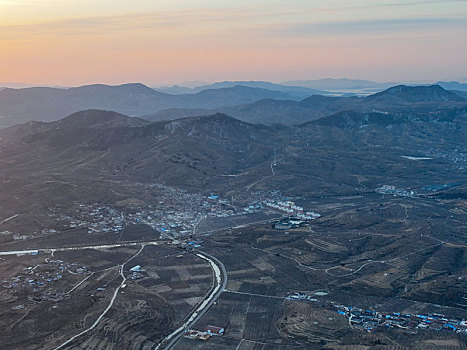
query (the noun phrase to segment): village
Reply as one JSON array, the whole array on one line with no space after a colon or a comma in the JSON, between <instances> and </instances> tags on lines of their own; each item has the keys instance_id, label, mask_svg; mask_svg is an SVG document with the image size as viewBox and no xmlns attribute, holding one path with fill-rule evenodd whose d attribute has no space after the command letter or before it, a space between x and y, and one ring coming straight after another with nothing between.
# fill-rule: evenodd
<instances>
[{"instance_id":1,"label":"village","mask_svg":"<svg viewBox=\"0 0 467 350\"><path fill-rule=\"evenodd\" d=\"M390 313L384 312L380 312L373 310L365 310L348 306L336 304L332 304L338 310L337 312L349 319L349 323L352 327L370 332L374 331L379 327L384 327L397 328L409 330L421 330L444 331L459 333L467 335L467 320L455 318L449 318L443 315L435 313L425 314L411 314L395 312Z\"/></svg>"},{"instance_id":2,"label":"village","mask_svg":"<svg viewBox=\"0 0 467 350\"><path fill-rule=\"evenodd\" d=\"M350 326L354 329L369 332L373 332L382 331L387 328L406 330L416 332L425 330L438 332L443 331L467 335L467 320L458 318L448 317L444 315L436 313L421 314L417 313L412 314L397 312L381 312L369 309L363 309L356 307L347 306L333 301L325 302L320 298L325 297L329 294L324 291L316 291L311 293L297 292L293 292L287 295L284 299L290 302L310 302L321 307L336 311L340 315L347 318ZM206 341L213 336L223 336L228 330L228 326L222 327L209 325L200 330L192 329L184 331L184 337L189 339Z\"/></svg>"},{"instance_id":3,"label":"village","mask_svg":"<svg viewBox=\"0 0 467 350\"><path fill-rule=\"evenodd\" d=\"M52 285L63 278L65 273L77 275L85 275L89 273L86 267L77 263L67 263L62 260L46 258L44 262L34 266L30 266L24 269L23 273L17 274L9 280L1 280L1 286L6 289L10 289L14 291L20 291L27 292L29 301L35 303L45 300L57 302L69 296L65 293L59 292L50 292L49 290ZM13 310L20 310L26 307L23 303L12 307ZM36 255L36 252L31 255Z\"/></svg>"},{"instance_id":4,"label":"village","mask_svg":"<svg viewBox=\"0 0 467 350\"><path fill-rule=\"evenodd\" d=\"M418 330L447 331L467 335L467 320L463 319L450 317L437 313L422 314L416 313L386 312L381 312L374 310L348 306L337 303L331 300L327 306L337 311L337 313L347 318L351 327L369 332L373 332L383 327L404 329L407 330ZM320 301L314 297L320 297L327 296L327 292L318 291L311 295L304 293L291 293L285 298L290 301L300 301L316 302Z\"/></svg>"},{"instance_id":5,"label":"village","mask_svg":"<svg viewBox=\"0 0 467 350\"><path fill-rule=\"evenodd\" d=\"M146 224L160 232L163 238L181 238L192 235L198 223L207 217L227 218L243 214L251 214L264 211L270 211L284 215L284 219L275 223L277 229L287 229L297 227L320 217L320 214L310 211L306 211L289 198L283 196L277 191L251 193L251 198L240 200L226 199L216 194L204 195L189 192L158 184L151 184L159 191L155 201L132 207L119 207L101 203L76 203L72 209L62 210L54 207L52 213L59 222L64 222L67 229L86 229L88 234L107 232L120 232L125 226L133 224ZM44 235L58 232L57 228L43 229L40 233ZM20 239L28 239L29 235L23 235Z\"/></svg>"}]
</instances>

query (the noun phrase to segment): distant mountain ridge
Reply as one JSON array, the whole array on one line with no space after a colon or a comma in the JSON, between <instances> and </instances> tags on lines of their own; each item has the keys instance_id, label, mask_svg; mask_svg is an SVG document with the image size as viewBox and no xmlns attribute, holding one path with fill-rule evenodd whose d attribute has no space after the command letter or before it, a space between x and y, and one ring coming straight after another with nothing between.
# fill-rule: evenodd
<instances>
[{"instance_id":1,"label":"distant mountain ridge","mask_svg":"<svg viewBox=\"0 0 467 350\"><path fill-rule=\"evenodd\" d=\"M374 88L382 89L399 84L395 82L388 82L380 83L367 80L353 79L341 78L343 79L325 78L324 79L308 80L301 80L287 81L280 83L286 85L293 85L317 89L326 90L340 90L363 89L376 89Z\"/></svg>"},{"instance_id":2,"label":"distant mountain ridge","mask_svg":"<svg viewBox=\"0 0 467 350\"><path fill-rule=\"evenodd\" d=\"M32 120L41 121L52 121L79 111L92 109L107 110L135 117L142 117L149 120L168 120L207 114L224 113L250 123L293 125L323 117L345 110L352 110L358 112L418 112L455 108L467 102L462 92L447 91L438 85L422 86L412 86L398 85L365 97L350 96L346 97L326 96L313 94L303 99L298 99L285 92L240 85L221 87L232 82L214 84L217 88L207 89L196 93L180 95L173 95L157 91L139 83L133 83L114 86L98 84L65 89L42 87L18 89L7 88L0 91L0 126L8 126ZM271 83L259 82L262 86L271 86Z\"/></svg>"},{"instance_id":3,"label":"distant mountain ridge","mask_svg":"<svg viewBox=\"0 0 467 350\"><path fill-rule=\"evenodd\" d=\"M113 86L98 84L65 89L42 87L15 89L6 88L0 91L0 126L6 126L16 124L30 120L49 121L55 120L75 112L88 109L100 109L111 110L131 116L141 116L170 108L202 108L209 109L248 103L265 98L282 99L294 99L293 97L283 92L244 86L236 86L217 89L208 89L194 94L174 95L159 92L139 83L128 84Z\"/></svg>"},{"instance_id":4,"label":"distant mountain ridge","mask_svg":"<svg viewBox=\"0 0 467 350\"><path fill-rule=\"evenodd\" d=\"M466 83L462 83L455 81L453 81L447 82L440 81L436 83L435 84L440 86L447 90L453 90L467 92L467 85Z\"/></svg>"},{"instance_id":5,"label":"distant mountain ridge","mask_svg":"<svg viewBox=\"0 0 467 350\"><path fill-rule=\"evenodd\" d=\"M414 86L416 87L402 85L398 85L376 94L367 97L368 100L376 100L380 99L391 100L391 102L397 102L401 103L408 102L414 103L425 102L446 102L451 101L453 102L464 101L464 99L452 92L445 90L440 85L420 86Z\"/></svg>"},{"instance_id":6,"label":"distant mountain ridge","mask_svg":"<svg viewBox=\"0 0 467 350\"><path fill-rule=\"evenodd\" d=\"M426 111L430 112L448 109L455 109L467 105L466 99L437 85L413 87L409 86L399 85L366 97L337 97L314 95L301 101L263 99L249 104L221 108L213 110L201 110L175 109L162 111L153 115L144 116L149 120L156 120L207 114L218 112L225 113L241 120L251 123L294 125L321 118L346 110L364 113L371 112L380 112L401 114L422 113Z\"/></svg>"},{"instance_id":7,"label":"distant mountain ridge","mask_svg":"<svg viewBox=\"0 0 467 350\"><path fill-rule=\"evenodd\" d=\"M222 82L218 82L211 84L202 85L192 88L176 86L168 87L155 88L155 90L167 93L178 94L193 94L204 90L226 88L240 86L265 89L273 91L277 91L288 94L292 97L301 99L316 94L329 94L325 91L298 86L293 86L277 84L265 81L224 81Z\"/></svg>"}]
</instances>

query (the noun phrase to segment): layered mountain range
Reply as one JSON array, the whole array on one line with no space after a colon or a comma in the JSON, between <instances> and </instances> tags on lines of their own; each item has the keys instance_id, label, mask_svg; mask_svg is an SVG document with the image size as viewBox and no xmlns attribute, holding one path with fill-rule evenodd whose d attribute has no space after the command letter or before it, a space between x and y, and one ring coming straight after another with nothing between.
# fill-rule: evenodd
<instances>
[{"instance_id":1,"label":"layered mountain range","mask_svg":"<svg viewBox=\"0 0 467 350\"><path fill-rule=\"evenodd\" d=\"M204 90L196 94L174 95L159 92L141 84L127 84L118 86L98 85L92 85L66 89L39 87L35 88L13 89L7 88L0 91L0 126L8 126L31 120L44 121L53 121L78 111L95 108L112 110L132 116L141 116L174 107L193 108L218 108L224 106L248 103L266 98L281 99L295 99L290 95L283 92L243 86L235 86L230 88L212 89Z\"/></svg>"},{"instance_id":2,"label":"layered mountain range","mask_svg":"<svg viewBox=\"0 0 467 350\"><path fill-rule=\"evenodd\" d=\"M1 177L14 178L16 174L22 174L23 178L40 174L60 174L65 177L102 178L115 180L156 181L184 187L211 188L221 191L235 191L264 177L269 180L258 183L257 188L272 186L288 191L308 190L333 192L350 191L360 186L373 187L389 176L407 185L412 182L415 172L420 183L435 173L446 175L455 181L465 165L462 157L467 137L467 102L461 97L438 86L414 87L399 86L365 98L351 98L314 96L300 102L266 100L252 105L287 105L293 110L311 111L308 118L297 117L292 113L282 113L285 119L288 115L291 121L269 126L245 122L221 113L163 121L154 121L131 117L115 112L96 110L80 111L60 120L51 122L30 122L0 130L0 161L7 166L2 168ZM429 156L438 153L430 162L411 162L401 157L407 155ZM328 189L315 187L320 183L327 183ZM271 162L278 158L272 174ZM365 177L364 183L355 176ZM410 170L401 175L402 169ZM249 117L255 122L254 114Z\"/></svg>"},{"instance_id":3,"label":"layered mountain range","mask_svg":"<svg viewBox=\"0 0 467 350\"><path fill-rule=\"evenodd\" d=\"M410 109L417 111L428 111L457 108L466 102L463 92L452 92L444 89L438 85L412 87L400 85L366 97L324 96L323 92L301 87L285 86L264 82L239 82L250 86L236 85L229 83L218 83L197 92L177 95L160 92L141 84L128 84L116 86L94 85L66 89L41 87L16 89L6 88L0 91L0 126L9 126L33 120L40 121L53 121L82 110L93 109L113 110L119 113L151 120L166 120L184 117L223 113L250 123L261 123L267 125L278 123L292 125L312 120L345 110L364 112L376 111L383 112L406 112Z\"/></svg>"},{"instance_id":4,"label":"layered mountain range","mask_svg":"<svg viewBox=\"0 0 467 350\"><path fill-rule=\"evenodd\" d=\"M438 85L413 87L400 85L366 97L338 97L315 95L300 101L265 99L250 103L236 106L224 107L212 110L190 109L171 109L161 111L152 115L145 116L146 119L154 120L171 119L219 112L227 114L241 120L252 123L293 125L313 120L345 110L351 110L361 112L399 113L403 114L431 112L461 108L467 104L467 100L459 95L444 89Z\"/></svg>"}]
</instances>

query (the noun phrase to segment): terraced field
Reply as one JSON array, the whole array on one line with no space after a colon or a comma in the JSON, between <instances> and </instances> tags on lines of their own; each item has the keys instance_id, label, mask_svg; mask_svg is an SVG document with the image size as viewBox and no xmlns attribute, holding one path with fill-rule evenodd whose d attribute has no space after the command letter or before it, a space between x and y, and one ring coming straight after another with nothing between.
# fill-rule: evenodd
<instances>
[{"instance_id":1,"label":"terraced field","mask_svg":"<svg viewBox=\"0 0 467 350\"><path fill-rule=\"evenodd\" d=\"M14 293L2 290L3 305L2 320L10 320L7 324L3 324L1 332L3 349L32 349L57 347L68 339L75 339L60 349L109 349L150 348L154 346L172 329L176 328L197 304L201 301L212 286L212 270L206 262L192 254L167 246L138 246L129 248L116 248L104 250L86 250L66 252L56 252L53 258L42 253L31 257L21 257L22 264L44 263L44 259L54 259L72 261L87 268L87 272L82 275L66 271L62 272L63 277L56 284L45 287L56 293L63 293L64 299L58 302L44 300L32 301L27 297L39 294L24 289L24 293ZM18 257L8 256L0 262L18 267L9 271L12 276L25 270L20 265L14 265ZM137 279L131 279L132 273L129 269L137 265L142 266ZM25 308L18 310L12 310L12 306L23 304ZM87 334L74 338L74 336L87 329ZM131 259L120 273L121 264ZM122 285L121 272L128 280ZM109 311L103 312L110 305ZM114 299L113 304L108 304Z\"/></svg>"}]
</instances>

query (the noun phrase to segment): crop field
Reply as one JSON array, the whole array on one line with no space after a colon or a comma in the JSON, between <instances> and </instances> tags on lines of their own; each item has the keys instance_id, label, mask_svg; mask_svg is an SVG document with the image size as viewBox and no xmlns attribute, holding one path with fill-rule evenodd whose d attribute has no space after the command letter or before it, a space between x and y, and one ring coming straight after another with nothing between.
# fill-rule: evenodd
<instances>
[{"instance_id":1,"label":"crop field","mask_svg":"<svg viewBox=\"0 0 467 350\"><path fill-rule=\"evenodd\" d=\"M361 350L405 348L447 350L466 349L466 337L444 331L417 330L414 334L403 330L379 329L373 333L352 329L347 319L330 306L336 303L383 311L426 314L434 312L460 318L465 317L465 287L466 261L464 203L458 200L435 201L429 198L402 198L371 192L362 195L296 197L296 203L323 216L302 227L281 231L273 229L273 222L282 216L267 211L226 217L204 217L195 230L202 245L199 249L216 257L226 266L228 278L226 290L208 311L192 328L201 330L208 325L225 327L225 335L212 337L205 341L181 338L173 349L230 349L234 350L337 349ZM122 232L91 233L77 229L7 242L0 245L0 251L135 242L135 245L103 249L85 249L40 253L33 255L0 257L2 316L1 349L48 349L58 346L83 331L90 330L69 343L62 349L151 349L180 324L200 303L212 287L213 277L209 264L188 251L172 247L159 237L158 232L145 225L128 225ZM313 301L294 301L285 299L292 293L307 293ZM119 267L127 261L122 271L127 279L123 287ZM138 254L143 242L156 242L160 245L148 245ZM129 269L138 265L142 269L134 274ZM103 315L115 294L115 300L109 310ZM21 216L6 225L18 224ZM98 325L92 325L101 316Z\"/></svg>"},{"instance_id":2,"label":"crop field","mask_svg":"<svg viewBox=\"0 0 467 350\"><path fill-rule=\"evenodd\" d=\"M234 349L239 345L238 349L275 349L298 348L294 346L294 342L281 337L278 330L275 325L282 313L282 305L285 299L224 292L216 305L195 325L194 329L203 330L206 325L213 325L221 327L225 327L225 335L221 336L213 336L207 341L203 341L187 339L183 339L179 341L174 349Z\"/></svg>"},{"instance_id":3,"label":"crop field","mask_svg":"<svg viewBox=\"0 0 467 350\"><path fill-rule=\"evenodd\" d=\"M5 256L0 262L3 271L1 296L3 302L1 340L2 349L22 349L52 348L59 345L85 329L90 329L87 333L69 343L65 348L75 349L128 348L135 346L141 348L153 346L172 329L176 327L203 298L212 286L212 273L208 264L194 255L168 246L145 246L140 252L141 246L100 250L86 249L79 251L55 252L53 256L40 253L34 256ZM38 281L46 272L48 277L61 275L59 279L48 282L43 286L11 286L5 282L19 276L19 281L33 279ZM121 287L120 266L127 261L122 272L128 279ZM103 311L107 308L120 285L120 289L112 307L103 315ZM141 267L136 274L129 269L137 265ZM102 318L96 327L90 328L101 314ZM35 266L38 272L31 273L30 265Z\"/></svg>"},{"instance_id":4,"label":"crop field","mask_svg":"<svg viewBox=\"0 0 467 350\"><path fill-rule=\"evenodd\" d=\"M289 349L298 348L321 349L396 349L411 348L422 349L466 349L467 337L441 332L418 330L410 332L396 329L379 330L375 333L368 333L352 329L347 319L330 306L336 302L363 308L377 309L386 312L425 314L435 312L451 317L465 317L465 283L466 249L458 223L461 217L449 214L452 207L459 204L455 201L440 208L432 221L426 221L426 210L436 210L433 201L370 195L366 198L360 197L326 199L312 208L324 216L305 227L284 231L274 230L270 224L258 224L216 233L206 239L203 249L221 260L227 269L228 283L218 302L197 324L199 330L208 324L226 327L224 337L213 337L204 342L184 338L177 343L177 349L190 346L201 349ZM314 301L289 301L284 297L296 292L309 294ZM444 240L439 237L446 235L449 226L453 233ZM350 200L355 201L351 206L345 203Z\"/></svg>"}]
</instances>

